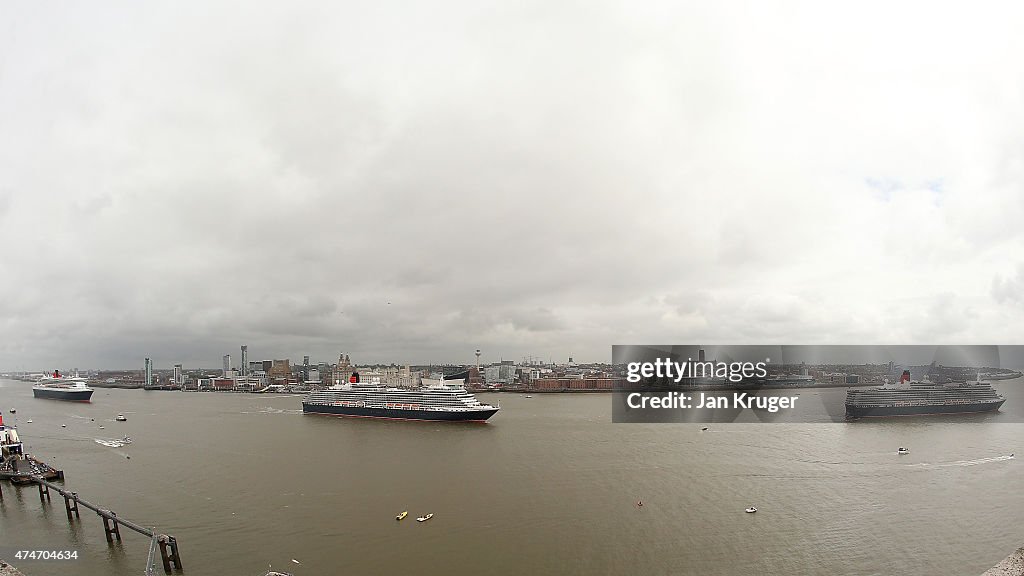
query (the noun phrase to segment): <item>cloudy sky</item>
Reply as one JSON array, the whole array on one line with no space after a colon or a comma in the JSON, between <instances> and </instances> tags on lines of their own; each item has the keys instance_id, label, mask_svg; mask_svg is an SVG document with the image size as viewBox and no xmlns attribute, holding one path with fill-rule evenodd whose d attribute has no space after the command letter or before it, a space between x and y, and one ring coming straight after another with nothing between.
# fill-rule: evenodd
<instances>
[{"instance_id":1,"label":"cloudy sky","mask_svg":"<svg viewBox=\"0 0 1024 576\"><path fill-rule=\"evenodd\" d=\"M345 350L358 362L470 362L477 347L484 358L608 361L615 343L1022 343L1024 337L1024 41L1020 3L822 2L384 2L7 2L0 15L0 370L139 366L150 355L157 365L220 366L220 357L248 343L251 357L328 360Z\"/></svg>"}]
</instances>

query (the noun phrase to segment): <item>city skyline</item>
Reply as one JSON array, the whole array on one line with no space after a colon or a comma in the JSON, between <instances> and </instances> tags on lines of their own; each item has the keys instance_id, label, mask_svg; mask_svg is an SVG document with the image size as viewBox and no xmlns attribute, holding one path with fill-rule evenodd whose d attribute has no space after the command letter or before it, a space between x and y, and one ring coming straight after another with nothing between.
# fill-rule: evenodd
<instances>
[{"instance_id":1,"label":"city skyline","mask_svg":"<svg viewBox=\"0 0 1024 576\"><path fill-rule=\"evenodd\" d=\"M710 343L1012 343L1024 339L1024 143L1024 77L1014 55L1024 53L1023 6L1007 3L981 10L968 5L911 2L868 5L648 4L514 4L372 5L310 1L156 7L99 1L73 4L17 3L5 7L0 29L0 185L0 370L53 366L137 366L146 355L172 363L213 362L247 342L253 355L330 358L341 349L366 362L390 360L472 362L477 347L493 357L609 360L613 344L691 341Z\"/></svg>"}]
</instances>

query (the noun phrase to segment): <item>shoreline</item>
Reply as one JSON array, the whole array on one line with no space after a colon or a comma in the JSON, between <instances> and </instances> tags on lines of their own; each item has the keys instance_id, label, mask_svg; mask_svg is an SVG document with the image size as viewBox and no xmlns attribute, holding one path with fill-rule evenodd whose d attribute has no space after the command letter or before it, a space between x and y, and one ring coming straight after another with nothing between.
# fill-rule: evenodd
<instances>
[{"instance_id":1,"label":"shoreline","mask_svg":"<svg viewBox=\"0 0 1024 576\"><path fill-rule=\"evenodd\" d=\"M0 559L0 576L25 576L18 569L4 561L5 560Z\"/></svg>"},{"instance_id":2,"label":"shoreline","mask_svg":"<svg viewBox=\"0 0 1024 576\"><path fill-rule=\"evenodd\" d=\"M982 576L1024 576L1024 546L1016 550L1003 560L982 574Z\"/></svg>"}]
</instances>

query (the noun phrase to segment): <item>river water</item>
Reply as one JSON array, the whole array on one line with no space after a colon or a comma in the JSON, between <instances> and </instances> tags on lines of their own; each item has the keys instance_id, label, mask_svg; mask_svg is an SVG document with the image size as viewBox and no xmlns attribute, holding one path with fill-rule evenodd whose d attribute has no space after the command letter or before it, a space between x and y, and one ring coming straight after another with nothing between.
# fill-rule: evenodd
<instances>
[{"instance_id":1,"label":"river water","mask_svg":"<svg viewBox=\"0 0 1024 576\"><path fill-rule=\"evenodd\" d=\"M610 395L479 395L483 401L501 401L501 410L488 424L440 424L303 416L298 396L165 392L97 388L90 405L33 399L29 383L0 380L0 404L7 424L16 424L29 451L66 472L66 487L128 519L178 537L185 575L258 576L270 566L301 576L345 574L494 575L547 574L672 575L797 574L978 575L1024 542L1024 424L1019 424L1024 397L1020 380L996 384L1008 399L1002 413L982 416L913 418L847 423L612 424ZM30 575L139 575L145 566L149 539L123 528L121 545L107 545L99 516L87 510L69 525L60 496L42 506L35 487L17 489L5 483L0 511L0 552L10 562L16 549L77 550L78 560L13 562ZM132 436L132 445L112 449L94 440ZM842 397L842 389L801 390L803 396ZM436 516L423 524L413 518L429 512ZM397 523L394 516L405 509L410 517ZM898 446L910 447L910 455L897 456ZM128 422L113 421L122 412Z\"/></svg>"}]
</instances>

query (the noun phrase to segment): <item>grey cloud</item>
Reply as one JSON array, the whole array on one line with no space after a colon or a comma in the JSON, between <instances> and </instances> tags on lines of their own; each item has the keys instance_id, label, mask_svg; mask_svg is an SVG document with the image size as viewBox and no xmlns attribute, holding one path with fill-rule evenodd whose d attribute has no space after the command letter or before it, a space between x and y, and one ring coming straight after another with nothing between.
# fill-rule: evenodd
<instances>
[{"instance_id":1,"label":"grey cloud","mask_svg":"<svg viewBox=\"0 0 1024 576\"><path fill-rule=\"evenodd\" d=\"M1024 121L1011 97L1024 82L1012 55L1024 51L1015 27L1021 8L1009 3L984 15L957 6L929 6L932 28L920 29L914 6L896 6L881 27L870 12L806 2L795 20L768 8L673 4L654 11L627 5L329 3L256 3L242 14L230 2L168 7L21 4L6 11L0 96L0 258L7 281L0 283L0 367L139 366L144 356L211 367L245 342L255 357L334 359L342 349L359 361L473 361L476 347L493 356L608 360L612 343L693 341L792 342L906 341L921 338L1020 339L1020 328L1004 322L999 304L1018 303L1022 277L1005 270L1022 248L1019 143ZM904 183L897 193L881 195L871 180ZM849 25L825 30L813 22L838 20ZM934 42L939 36L969 39L951 46ZM927 183L942 181L941 203ZM867 44L860 31L870 26L876 36Z\"/></svg>"}]
</instances>

